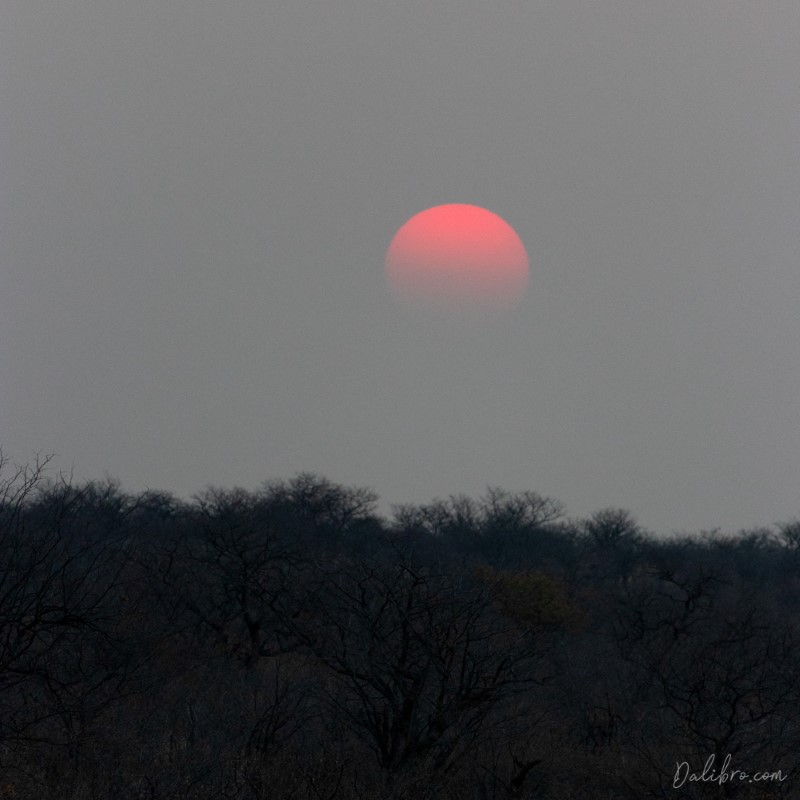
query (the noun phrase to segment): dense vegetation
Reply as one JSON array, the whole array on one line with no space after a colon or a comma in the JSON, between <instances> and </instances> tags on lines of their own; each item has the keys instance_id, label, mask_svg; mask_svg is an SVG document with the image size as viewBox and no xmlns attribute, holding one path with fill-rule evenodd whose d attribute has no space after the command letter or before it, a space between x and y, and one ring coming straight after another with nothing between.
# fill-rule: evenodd
<instances>
[{"instance_id":1,"label":"dense vegetation","mask_svg":"<svg viewBox=\"0 0 800 800\"><path fill-rule=\"evenodd\" d=\"M395 509L391 520L377 515L375 494L305 474L252 491L208 489L188 503L157 491L128 495L113 481L78 484L47 477L43 463L20 469L3 462L0 474L0 796L22 800L534 800L799 797L800 710L800 522L726 536L711 534L666 538L649 535L623 510L605 509L584 520L568 519L559 503L533 493L509 494L494 488L478 500L461 497ZM714 772L745 770L749 779L675 781L681 770L699 773L712 755ZM752 781L754 773L778 771L786 780Z\"/></svg>"}]
</instances>

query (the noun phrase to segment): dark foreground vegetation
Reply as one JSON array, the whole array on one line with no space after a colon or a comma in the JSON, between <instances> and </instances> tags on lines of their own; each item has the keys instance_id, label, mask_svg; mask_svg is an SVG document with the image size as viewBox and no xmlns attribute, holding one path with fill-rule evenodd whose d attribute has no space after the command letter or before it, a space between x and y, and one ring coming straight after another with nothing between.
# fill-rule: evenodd
<instances>
[{"instance_id":1,"label":"dark foreground vegetation","mask_svg":"<svg viewBox=\"0 0 800 800\"><path fill-rule=\"evenodd\" d=\"M396 509L391 520L377 515L374 494L306 474L253 491L209 489L187 504L159 491L128 495L113 481L78 484L46 477L43 463L23 469L3 463L0 475L0 798L35 800L598 800L654 798L800 798L800 647L800 522L737 534L658 538L645 534L627 512L608 508L585 520L569 520L558 503L535 494L491 490L479 500L458 498ZM780 769L785 780L758 780Z\"/></svg>"}]
</instances>

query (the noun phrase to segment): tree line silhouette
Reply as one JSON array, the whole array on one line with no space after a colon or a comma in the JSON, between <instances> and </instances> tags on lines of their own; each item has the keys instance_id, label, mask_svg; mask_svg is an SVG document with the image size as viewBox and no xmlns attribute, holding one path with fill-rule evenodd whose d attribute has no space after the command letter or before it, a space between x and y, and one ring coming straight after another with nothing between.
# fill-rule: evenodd
<instances>
[{"instance_id":1,"label":"tree line silhouette","mask_svg":"<svg viewBox=\"0 0 800 800\"><path fill-rule=\"evenodd\" d=\"M713 532L664 537L647 533L625 509L604 509L585 519L569 519L562 504L533 492L511 493L492 487L481 498L456 497L394 508L389 519L377 512L377 496L369 489L340 486L312 473L266 483L258 490L208 488L187 502L157 490L128 494L113 480L84 482L48 477L48 458L20 468L0 457L0 797L42 800L564 800L664 798L786 798L799 796L800 709L800 522L724 535ZM749 778L724 776L724 760ZM679 771L695 774L677 787Z\"/></svg>"}]
</instances>

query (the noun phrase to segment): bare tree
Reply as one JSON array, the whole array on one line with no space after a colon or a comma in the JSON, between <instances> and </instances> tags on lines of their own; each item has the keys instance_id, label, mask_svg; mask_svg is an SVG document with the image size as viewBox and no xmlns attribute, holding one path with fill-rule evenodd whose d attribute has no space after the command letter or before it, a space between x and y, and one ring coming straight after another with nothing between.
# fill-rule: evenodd
<instances>
[{"instance_id":1,"label":"bare tree","mask_svg":"<svg viewBox=\"0 0 800 800\"><path fill-rule=\"evenodd\" d=\"M311 598L313 610L303 633L308 650L326 667L334 680L326 683L325 702L372 751L389 784L412 771L424 770L430 775L445 775L468 754L478 740L521 711L520 696L543 682L542 659L546 646L543 640L496 614L486 590L464 578L410 563L398 553L395 563L351 566L322 574Z\"/></svg>"},{"instance_id":2,"label":"bare tree","mask_svg":"<svg viewBox=\"0 0 800 800\"><path fill-rule=\"evenodd\" d=\"M729 754L741 770L793 768L800 732L793 709L800 698L796 631L784 625L753 595L729 591L716 577L701 570L692 575L680 576L667 572L621 601L616 637L622 664L615 674L624 677L624 687L618 687L617 698L626 698L614 709L625 722L619 727L623 750L645 767L642 771L651 783L655 775L666 793L674 777L676 760L686 760L700 769L711 755L719 768ZM754 787L732 782L717 788L723 797L750 797ZM687 797L704 797L702 788L686 786ZM631 787L632 797L644 790L641 785ZM787 792L788 787L774 785L769 790Z\"/></svg>"},{"instance_id":3,"label":"bare tree","mask_svg":"<svg viewBox=\"0 0 800 800\"><path fill-rule=\"evenodd\" d=\"M44 473L48 460L38 460L32 468L16 468L0 482L0 742L3 754L15 764L21 754L33 749L39 753L39 767L43 769L42 748L59 748L69 769L76 772L88 752L87 745L96 733L94 722L123 697L140 689L136 678L147 653L140 633L134 634L136 588L129 582L127 554L123 534L104 523L98 537L85 532L81 515L87 503L94 504L95 521L102 520L94 486L74 487L64 477L48 482ZM73 535L78 527L83 534Z\"/></svg>"}]
</instances>

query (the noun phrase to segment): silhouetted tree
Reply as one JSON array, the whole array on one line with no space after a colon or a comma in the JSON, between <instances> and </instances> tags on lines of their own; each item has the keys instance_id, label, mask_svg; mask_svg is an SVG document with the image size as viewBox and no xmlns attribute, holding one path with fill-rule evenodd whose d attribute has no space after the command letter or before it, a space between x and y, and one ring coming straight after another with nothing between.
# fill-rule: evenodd
<instances>
[{"instance_id":1,"label":"silhouetted tree","mask_svg":"<svg viewBox=\"0 0 800 800\"><path fill-rule=\"evenodd\" d=\"M422 769L428 776L448 773L490 729L496 729L521 709L514 699L543 682L541 659L548 645L529 631L497 615L485 590L467 579L408 562L398 553L396 564L357 564L321 574L313 593L313 613L303 635L308 649L330 672L335 681L326 685L325 698L330 708L371 748L390 785L401 775Z\"/></svg>"}]
</instances>

